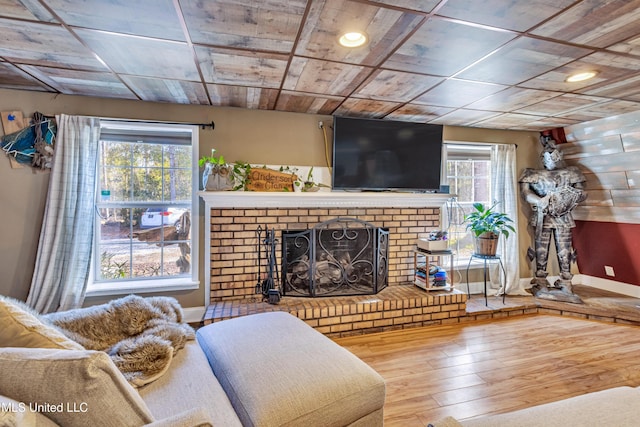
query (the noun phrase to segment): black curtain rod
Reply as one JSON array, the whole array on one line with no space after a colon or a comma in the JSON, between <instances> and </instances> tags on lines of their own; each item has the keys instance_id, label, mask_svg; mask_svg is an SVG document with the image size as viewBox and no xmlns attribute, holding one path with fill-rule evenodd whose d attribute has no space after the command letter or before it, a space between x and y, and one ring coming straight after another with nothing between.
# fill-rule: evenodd
<instances>
[{"instance_id":1,"label":"black curtain rod","mask_svg":"<svg viewBox=\"0 0 640 427\"><path fill-rule=\"evenodd\" d=\"M138 120L118 119L112 118L114 119L100 119L104 121L116 122L139 123L156 123L160 124L181 125L185 125L198 126L202 129L210 128L211 130L215 130L215 124L213 120L209 123L200 123L178 122L154 121L142 120ZM49 119L54 119L55 116L42 115L42 117Z\"/></svg>"},{"instance_id":2,"label":"black curtain rod","mask_svg":"<svg viewBox=\"0 0 640 427\"><path fill-rule=\"evenodd\" d=\"M200 129L210 128L211 130L215 129L215 124L213 120L209 123L200 123L178 122L154 121L137 120L117 119L101 119L101 120L113 122L141 123L156 123L160 124L181 125L189 125L198 126L202 128Z\"/></svg>"}]
</instances>

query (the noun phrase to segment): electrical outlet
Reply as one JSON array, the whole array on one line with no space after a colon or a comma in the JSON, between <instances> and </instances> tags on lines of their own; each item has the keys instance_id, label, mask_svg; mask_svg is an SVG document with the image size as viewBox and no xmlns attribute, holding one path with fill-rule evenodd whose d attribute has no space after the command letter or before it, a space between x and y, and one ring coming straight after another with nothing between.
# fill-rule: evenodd
<instances>
[{"instance_id":1,"label":"electrical outlet","mask_svg":"<svg viewBox=\"0 0 640 427\"><path fill-rule=\"evenodd\" d=\"M613 267L609 266L604 266L605 272L606 275L608 276L615 277L615 273Z\"/></svg>"},{"instance_id":2,"label":"electrical outlet","mask_svg":"<svg viewBox=\"0 0 640 427\"><path fill-rule=\"evenodd\" d=\"M318 124L319 129L322 129L324 125L323 122L324 121L319 121Z\"/></svg>"}]
</instances>

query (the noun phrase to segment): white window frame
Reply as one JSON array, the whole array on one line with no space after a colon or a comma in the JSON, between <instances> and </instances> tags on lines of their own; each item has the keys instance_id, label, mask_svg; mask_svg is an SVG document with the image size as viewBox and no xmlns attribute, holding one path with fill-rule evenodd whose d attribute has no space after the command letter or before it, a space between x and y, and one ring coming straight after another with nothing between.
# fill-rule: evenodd
<instances>
[{"instance_id":1,"label":"white window frame","mask_svg":"<svg viewBox=\"0 0 640 427\"><path fill-rule=\"evenodd\" d=\"M191 273L190 277L177 277L138 279L99 282L95 280L95 269L99 252L97 237L98 233L94 231L93 242L93 253L86 295L87 297L120 295L134 293L163 293L168 291L193 290L200 288L199 277L199 201L198 197L199 185L199 170L197 166L199 157L199 126L141 122L127 122L111 120L103 120L100 128L119 129L144 132L145 130L156 132L162 131L171 132L188 130L191 134L192 162L191 232ZM107 206L100 202L100 180L96 180L96 206ZM101 221L96 213L94 230L98 229ZM95 163L97 169L100 163Z\"/></svg>"},{"instance_id":2,"label":"white window frame","mask_svg":"<svg viewBox=\"0 0 640 427\"><path fill-rule=\"evenodd\" d=\"M448 160L487 160L492 161L491 156L491 148L492 144L488 143L460 142L458 141L445 141L443 148L443 156L442 183L448 183L447 164ZM455 196L446 204L446 209L441 210L441 216L440 220L442 224L449 228L449 220L448 216L452 210L460 209L461 204L470 202L458 202ZM454 266L459 269L462 268L466 269L469 264L470 257L461 258L459 253L455 247L450 247L456 254L454 258ZM491 186L489 183L489 201L482 201L489 204L492 199ZM471 213L471 206L464 206L465 215ZM469 269L478 268L482 266L472 262ZM490 182L493 177L489 176ZM449 189L454 192L453 188Z\"/></svg>"}]
</instances>

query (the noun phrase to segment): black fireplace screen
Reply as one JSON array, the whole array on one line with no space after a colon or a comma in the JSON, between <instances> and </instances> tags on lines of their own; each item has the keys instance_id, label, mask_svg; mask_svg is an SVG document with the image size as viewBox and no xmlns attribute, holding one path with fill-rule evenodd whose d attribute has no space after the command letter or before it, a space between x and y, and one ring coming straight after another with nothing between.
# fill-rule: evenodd
<instances>
[{"instance_id":1,"label":"black fireplace screen","mask_svg":"<svg viewBox=\"0 0 640 427\"><path fill-rule=\"evenodd\" d=\"M342 217L323 222L308 230L283 230L282 241L282 290L284 295L309 297L358 295L375 294L388 285L388 250L389 232L387 228L376 227L371 223L354 218Z\"/></svg>"}]
</instances>

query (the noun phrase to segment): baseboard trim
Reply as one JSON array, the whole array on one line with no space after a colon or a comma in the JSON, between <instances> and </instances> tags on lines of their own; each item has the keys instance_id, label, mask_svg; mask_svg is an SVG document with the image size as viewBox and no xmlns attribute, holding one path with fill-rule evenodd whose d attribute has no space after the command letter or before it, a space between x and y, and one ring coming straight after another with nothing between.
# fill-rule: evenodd
<instances>
[{"instance_id":1,"label":"baseboard trim","mask_svg":"<svg viewBox=\"0 0 640 427\"><path fill-rule=\"evenodd\" d=\"M581 274L576 274L573 279L573 283L592 287L636 298L640 298L640 286L615 281Z\"/></svg>"},{"instance_id":2,"label":"baseboard trim","mask_svg":"<svg viewBox=\"0 0 640 427\"><path fill-rule=\"evenodd\" d=\"M200 307L189 307L183 308L184 320L188 323L200 323L203 319L206 311L206 307L202 306Z\"/></svg>"}]
</instances>

